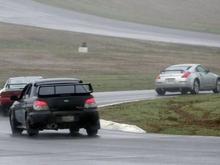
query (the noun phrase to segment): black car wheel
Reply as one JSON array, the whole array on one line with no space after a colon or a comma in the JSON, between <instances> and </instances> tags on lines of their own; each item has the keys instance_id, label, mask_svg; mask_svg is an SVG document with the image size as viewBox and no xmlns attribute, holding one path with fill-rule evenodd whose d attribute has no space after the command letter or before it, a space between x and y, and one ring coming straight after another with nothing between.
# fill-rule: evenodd
<instances>
[{"instance_id":1,"label":"black car wheel","mask_svg":"<svg viewBox=\"0 0 220 165\"><path fill-rule=\"evenodd\" d=\"M191 90L191 94L198 94L200 89L200 86L198 80L195 80L193 84L193 89Z\"/></svg>"},{"instance_id":2,"label":"black car wheel","mask_svg":"<svg viewBox=\"0 0 220 165\"><path fill-rule=\"evenodd\" d=\"M216 88L212 91L215 93L220 93L220 79L218 79L216 83Z\"/></svg>"},{"instance_id":3,"label":"black car wheel","mask_svg":"<svg viewBox=\"0 0 220 165\"><path fill-rule=\"evenodd\" d=\"M27 129L27 133L30 137L34 136L38 136L39 132L39 130L35 129Z\"/></svg>"},{"instance_id":4,"label":"black car wheel","mask_svg":"<svg viewBox=\"0 0 220 165\"><path fill-rule=\"evenodd\" d=\"M98 132L98 129L91 128L87 128L86 131L88 136L96 136Z\"/></svg>"},{"instance_id":5,"label":"black car wheel","mask_svg":"<svg viewBox=\"0 0 220 165\"><path fill-rule=\"evenodd\" d=\"M1 106L1 111L2 109L3 116L8 116L9 114L9 108L4 106Z\"/></svg>"},{"instance_id":6,"label":"black car wheel","mask_svg":"<svg viewBox=\"0 0 220 165\"><path fill-rule=\"evenodd\" d=\"M158 88L157 87L156 91L159 96L164 96L166 92L164 89Z\"/></svg>"},{"instance_id":7,"label":"black car wheel","mask_svg":"<svg viewBox=\"0 0 220 165\"><path fill-rule=\"evenodd\" d=\"M22 134L23 130L24 129L18 128L16 127L20 125L19 124L16 120L14 114L14 112L11 112L9 115L10 124L12 133L14 135L18 135Z\"/></svg>"},{"instance_id":8,"label":"black car wheel","mask_svg":"<svg viewBox=\"0 0 220 165\"><path fill-rule=\"evenodd\" d=\"M3 113L2 106L0 104L0 113L4 114Z\"/></svg>"},{"instance_id":9,"label":"black car wheel","mask_svg":"<svg viewBox=\"0 0 220 165\"><path fill-rule=\"evenodd\" d=\"M70 135L73 136L80 134L79 133L79 129L77 128L70 128L69 131L70 131Z\"/></svg>"},{"instance_id":10,"label":"black car wheel","mask_svg":"<svg viewBox=\"0 0 220 165\"><path fill-rule=\"evenodd\" d=\"M27 134L32 137L33 136L38 136L39 132L39 130L38 129L34 129L30 127L29 117L28 119L27 117L26 122L26 126Z\"/></svg>"}]
</instances>

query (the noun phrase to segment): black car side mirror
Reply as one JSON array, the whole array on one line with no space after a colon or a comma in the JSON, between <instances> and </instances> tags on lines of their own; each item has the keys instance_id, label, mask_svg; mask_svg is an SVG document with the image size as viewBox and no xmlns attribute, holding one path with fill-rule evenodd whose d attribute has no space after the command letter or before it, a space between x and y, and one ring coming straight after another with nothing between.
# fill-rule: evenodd
<instances>
[{"instance_id":1,"label":"black car side mirror","mask_svg":"<svg viewBox=\"0 0 220 165\"><path fill-rule=\"evenodd\" d=\"M13 101L18 101L20 99L18 97L14 95L15 96L11 96L10 99Z\"/></svg>"}]
</instances>

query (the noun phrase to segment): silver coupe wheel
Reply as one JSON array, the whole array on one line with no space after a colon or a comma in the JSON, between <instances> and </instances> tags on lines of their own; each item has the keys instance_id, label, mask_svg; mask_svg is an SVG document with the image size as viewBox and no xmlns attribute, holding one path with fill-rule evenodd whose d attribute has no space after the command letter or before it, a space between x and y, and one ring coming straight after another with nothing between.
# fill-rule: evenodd
<instances>
[{"instance_id":1,"label":"silver coupe wheel","mask_svg":"<svg viewBox=\"0 0 220 165\"><path fill-rule=\"evenodd\" d=\"M215 93L220 93L220 78L218 81L217 79L216 86L216 88L212 91Z\"/></svg>"},{"instance_id":2,"label":"silver coupe wheel","mask_svg":"<svg viewBox=\"0 0 220 165\"><path fill-rule=\"evenodd\" d=\"M195 80L193 84L193 89L191 90L191 94L198 94L199 92L200 86L198 80Z\"/></svg>"}]
</instances>

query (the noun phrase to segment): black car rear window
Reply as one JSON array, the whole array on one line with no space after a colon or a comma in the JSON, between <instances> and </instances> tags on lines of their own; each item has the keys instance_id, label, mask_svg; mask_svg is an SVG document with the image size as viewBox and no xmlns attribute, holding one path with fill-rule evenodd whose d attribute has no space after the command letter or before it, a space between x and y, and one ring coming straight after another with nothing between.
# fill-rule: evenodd
<instances>
[{"instance_id":1,"label":"black car rear window","mask_svg":"<svg viewBox=\"0 0 220 165\"><path fill-rule=\"evenodd\" d=\"M46 86L42 86L44 87L40 87L39 90L39 95L53 95L54 93L54 87Z\"/></svg>"},{"instance_id":2,"label":"black car rear window","mask_svg":"<svg viewBox=\"0 0 220 165\"><path fill-rule=\"evenodd\" d=\"M38 95L41 96L45 96L58 95L75 94L85 94L93 92L91 90L90 84L66 84L64 85L47 85L39 86L38 91Z\"/></svg>"}]
</instances>

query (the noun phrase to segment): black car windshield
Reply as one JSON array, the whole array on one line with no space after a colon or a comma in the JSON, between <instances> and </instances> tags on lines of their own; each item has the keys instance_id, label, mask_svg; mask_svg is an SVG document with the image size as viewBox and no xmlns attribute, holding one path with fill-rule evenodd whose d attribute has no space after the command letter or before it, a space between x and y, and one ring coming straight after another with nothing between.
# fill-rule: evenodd
<instances>
[{"instance_id":1,"label":"black car windshield","mask_svg":"<svg viewBox=\"0 0 220 165\"><path fill-rule=\"evenodd\" d=\"M60 95L83 94L92 93L90 84L69 84L59 85L61 84L57 85L57 84L55 85L45 85L39 86L38 91L38 95L41 96L47 96Z\"/></svg>"}]
</instances>

